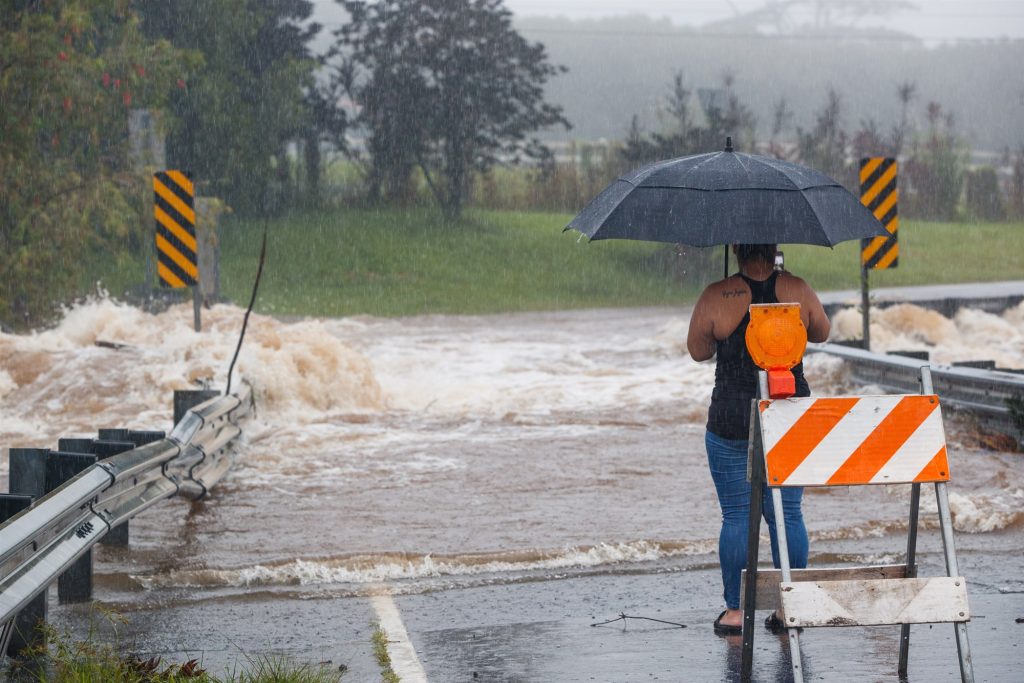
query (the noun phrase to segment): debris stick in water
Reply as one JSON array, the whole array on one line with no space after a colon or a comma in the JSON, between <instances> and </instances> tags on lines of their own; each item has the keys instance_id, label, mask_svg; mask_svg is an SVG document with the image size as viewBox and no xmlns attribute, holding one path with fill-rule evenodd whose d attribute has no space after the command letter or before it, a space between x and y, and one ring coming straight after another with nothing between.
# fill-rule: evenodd
<instances>
[{"instance_id":1,"label":"debris stick in water","mask_svg":"<svg viewBox=\"0 0 1024 683\"><path fill-rule=\"evenodd\" d=\"M260 253L259 258L257 271L249 304L244 315L243 322L238 342L231 362L229 367L225 392L225 396L230 393L232 375L234 366L237 360L244 338L249 317L255 302L262 273L265 257L268 227L266 218L265 220Z\"/></svg>"}]
</instances>

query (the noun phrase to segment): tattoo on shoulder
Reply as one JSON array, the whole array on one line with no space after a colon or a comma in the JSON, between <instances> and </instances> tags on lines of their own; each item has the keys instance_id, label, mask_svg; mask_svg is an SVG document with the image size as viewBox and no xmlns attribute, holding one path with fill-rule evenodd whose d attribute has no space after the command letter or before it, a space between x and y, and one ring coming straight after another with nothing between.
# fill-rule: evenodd
<instances>
[{"instance_id":1,"label":"tattoo on shoulder","mask_svg":"<svg viewBox=\"0 0 1024 683\"><path fill-rule=\"evenodd\" d=\"M725 298L744 297L748 295L748 291L740 288L729 290L722 290L722 297Z\"/></svg>"}]
</instances>

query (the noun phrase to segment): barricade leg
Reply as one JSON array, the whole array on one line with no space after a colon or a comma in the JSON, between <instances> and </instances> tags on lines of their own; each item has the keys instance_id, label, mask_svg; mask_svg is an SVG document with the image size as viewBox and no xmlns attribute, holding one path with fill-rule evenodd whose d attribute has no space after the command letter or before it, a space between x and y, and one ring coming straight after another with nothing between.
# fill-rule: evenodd
<instances>
[{"instance_id":1,"label":"barricade leg","mask_svg":"<svg viewBox=\"0 0 1024 683\"><path fill-rule=\"evenodd\" d=\"M947 489L945 482L936 482L935 487L947 572L950 577L960 576L953 541L951 516L949 506ZM954 622L957 647L962 681L966 683L974 683L973 665L968 638L966 622Z\"/></svg>"},{"instance_id":2,"label":"barricade leg","mask_svg":"<svg viewBox=\"0 0 1024 683\"><path fill-rule=\"evenodd\" d=\"M916 576L916 546L920 501L920 483L912 483L911 488L911 493L906 563L906 578L912 578ZM901 633L898 672L899 677L906 677L908 672L910 629L910 624L901 624ZM928 395L934 392L930 367L926 365L920 368L919 386L921 394Z\"/></svg>"},{"instance_id":3,"label":"barricade leg","mask_svg":"<svg viewBox=\"0 0 1024 683\"><path fill-rule=\"evenodd\" d=\"M759 429L751 439L749 452L750 466L751 497L748 526L746 581L744 588L741 676L741 681L749 681L752 673L753 641L756 622L755 615L758 553L759 549L759 533L763 502L763 491L765 478L764 469L764 460L761 446Z\"/></svg>"},{"instance_id":4,"label":"barricade leg","mask_svg":"<svg viewBox=\"0 0 1024 683\"><path fill-rule=\"evenodd\" d=\"M792 581L791 570L788 553L788 542L786 534L784 513L782 499L782 493L780 488L771 488L772 503L774 508L776 532L782 581L788 583ZM803 683L802 664L798 628L787 628L786 631L789 639L794 683Z\"/></svg>"},{"instance_id":5,"label":"barricade leg","mask_svg":"<svg viewBox=\"0 0 1024 683\"><path fill-rule=\"evenodd\" d=\"M748 524L746 582L744 587L741 670L741 681L749 681L752 673L753 641L756 624L755 614L756 602L757 567L759 548L759 533L763 504L763 491L766 478L761 430L758 426L758 413L757 400L752 400L750 411L750 427L748 444L748 476L751 486L751 497ZM759 375L759 397L767 396L767 375L762 371Z\"/></svg>"},{"instance_id":6,"label":"barricade leg","mask_svg":"<svg viewBox=\"0 0 1024 683\"><path fill-rule=\"evenodd\" d=\"M906 562L906 578L912 578L916 576L916 542L917 538L920 496L920 483L913 483L911 487L911 493ZM907 677L908 667L910 632L910 624L901 624L901 631L898 674L901 678Z\"/></svg>"}]
</instances>

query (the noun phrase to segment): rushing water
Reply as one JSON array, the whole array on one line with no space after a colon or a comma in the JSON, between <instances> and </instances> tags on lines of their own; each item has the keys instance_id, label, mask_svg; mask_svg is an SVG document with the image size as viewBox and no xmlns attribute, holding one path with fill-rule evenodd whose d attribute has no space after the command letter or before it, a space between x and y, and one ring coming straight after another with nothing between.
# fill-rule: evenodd
<instances>
[{"instance_id":1,"label":"rushing water","mask_svg":"<svg viewBox=\"0 0 1024 683\"><path fill-rule=\"evenodd\" d=\"M153 600L163 604L239 591L351 594L384 580L407 592L582 572L679 570L716 564L718 514L703 447L703 425L713 377L713 364L690 361L685 351L687 313L669 308L520 314L285 322L254 315L236 372L255 389L259 411L246 428L234 469L205 502L165 501L133 521L131 550L100 549L98 586L109 601ZM59 436L88 435L99 427L168 428L172 392L209 377L222 384L243 311L223 305L204 312L204 332L191 332L191 307L183 306L155 316L104 299L76 306L54 329L27 336L0 335L0 445L52 447ZM1024 528L1024 476L1018 455L976 449L969 428L950 428L953 477L951 500L963 562L998 591L1024 589L1010 568ZM812 540L812 562L898 559L904 546L907 487L809 490L805 508ZM910 305L874 311L872 338L877 348L929 348L936 362L985 357L1008 367L1024 367L1024 304L999 316L964 309L952 320ZM847 385L841 361L813 354L805 364L816 394L871 391ZM848 310L835 317L834 335L860 329L857 314ZM926 495L923 527L935 528L934 499ZM923 556L939 547L922 540Z\"/></svg>"}]
</instances>

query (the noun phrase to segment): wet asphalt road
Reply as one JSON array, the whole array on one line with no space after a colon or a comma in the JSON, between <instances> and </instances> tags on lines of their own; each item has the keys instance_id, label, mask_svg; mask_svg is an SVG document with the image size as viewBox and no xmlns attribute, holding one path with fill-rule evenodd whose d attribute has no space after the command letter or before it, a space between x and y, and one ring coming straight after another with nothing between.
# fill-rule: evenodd
<instances>
[{"instance_id":1,"label":"wet asphalt road","mask_svg":"<svg viewBox=\"0 0 1024 683\"><path fill-rule=\"evenodd\" d=\"M708 681L739 681L740 638L714 636L711 625L718 608L710 609L708 597L719 590L716 569L653 573L593 574L552 580L505 583L393 597L427 681L445 683ZM171 661L198 658L214 674L245 666L244 653L263 652L346 671L342 681L380 681L369 638L378 617L368 597L329 598L261 595L205 600L126 613L130 623L117 636L121 648ZM802 637L806 681L897 681L898 626L807 630ZM1024 625L1014 620L1024 616L1024 593L999 594L969 584L972 617L969 629L977 682L995 683L1021 682L1024 669ZM959 681L952 625L917 625L912 628L909 682ZM755 635L754 682L792 681L788 644L759 627ZM81 606L54 609L57 624L86 628ZM594 627L594 623L616 618L621 613L679 622L685 629L637 619ZM934 574L937 567L922 567L922 573Z\"/></svg>"}]
</instances>

